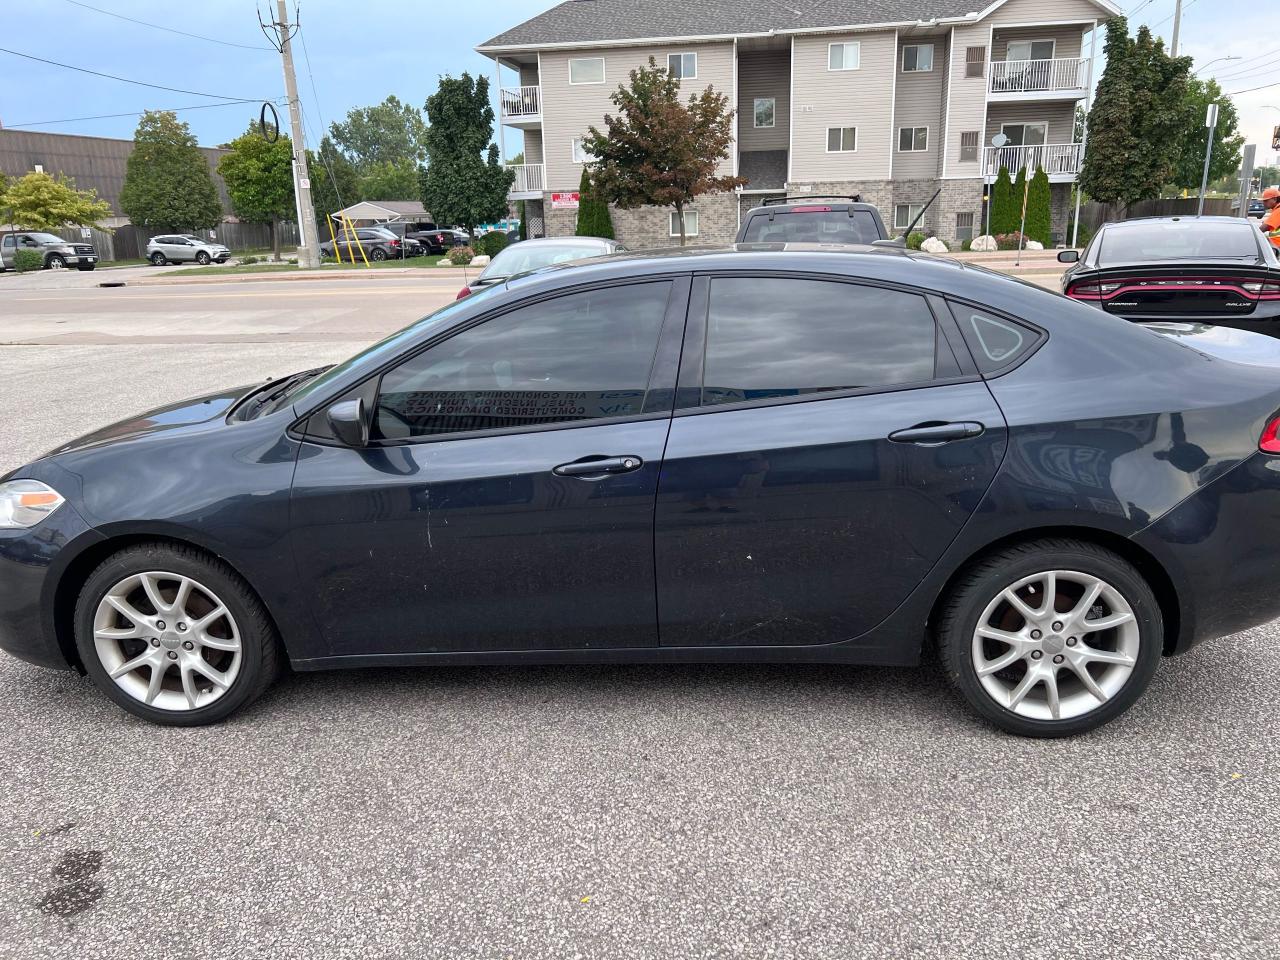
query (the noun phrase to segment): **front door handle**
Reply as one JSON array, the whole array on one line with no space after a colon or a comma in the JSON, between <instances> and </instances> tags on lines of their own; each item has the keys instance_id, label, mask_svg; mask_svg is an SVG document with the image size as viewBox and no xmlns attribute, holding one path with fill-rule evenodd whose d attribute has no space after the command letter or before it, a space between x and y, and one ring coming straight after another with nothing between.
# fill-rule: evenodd
<instances>
[{"instance_id":1,"label":"front door handle","mask_svg":"<svg viewBox=\"0 0 1280 960\"><path fill-rule=\"evenodd\" d=\"M954 440L980 436L985 430L985 425L977 422L958 422L940 423L934 422L899 430L889 434L888 439L895 442L929 445L941 444Z\"/></svg>"},{"instance_id":2,"label":"front door handle","mask_svg":"<svg viewBox=\"0 0 1280 960\"><path fill-rule=\"evenodd\" d=\"M605 475L627 473L639 469L644 463L639 456L625 455L613 457L597 457L589 459L583 459L559 465L553 468L553 473L560 476L574 476L588 478L597 478Z\"/></svg>"}]
</instances>

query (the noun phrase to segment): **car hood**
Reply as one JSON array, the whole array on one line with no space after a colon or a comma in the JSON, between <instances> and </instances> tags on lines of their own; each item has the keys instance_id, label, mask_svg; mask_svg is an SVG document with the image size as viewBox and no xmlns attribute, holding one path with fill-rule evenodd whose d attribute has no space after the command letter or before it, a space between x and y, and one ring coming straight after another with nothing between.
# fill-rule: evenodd
<instances>
[{"instance_id":1,"label":"car hood","mask_svg":"<svg viewBox=\"0 0 1280 960\"><path fill-rule=\"evenodd\" d=\"M144 436L187 428L223 417L237 401L262 387L262 382L248 386L242 386L181 401L135 415L86 434L47 452L41 459L93 446L136 439Z\"/></svg>"}]
</instances>

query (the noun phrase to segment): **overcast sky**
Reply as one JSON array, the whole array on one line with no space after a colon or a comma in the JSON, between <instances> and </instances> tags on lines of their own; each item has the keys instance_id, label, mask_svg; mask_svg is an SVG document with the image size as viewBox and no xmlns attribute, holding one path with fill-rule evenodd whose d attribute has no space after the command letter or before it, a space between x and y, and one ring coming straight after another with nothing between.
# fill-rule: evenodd
<instances>
[{"instance_id":1,"label":"overcast sky","mask_svg":"<svg viewBox=\"0 0 1280 960\"><path fill-rule=\"evenodd\" d=\"M85 0L92 6L154 24L252 48L218 44L127 22L66 0L8 0L0 25L0 46L46 59L190 91L248 98L282 98L283 90L279 56L264 44L251 0L178 5L130 0ZM300 16L311 70L300 42L295 51L300 90L313 141L327 124L353 107L376 103L391 93L420 107L441 74L468 71L492 76L492 62L474 53L474 45L554 4L545 0L489 0L483 3L307 0ZM1271 127L1280 123L1280 98L1280 37L1270 31L1277 15L1268 5L1240 0L1184 0L1182 52L1194 56L1203 74L1217 76L1228 93L1271 84L1276 86L1236 96L1245 137L1259 146L1258 162L1272 162ZM0 123L7 127L72 118L213 103L208 97L146 89L0 53ZM241 134L258 108L245 104L181 111L202 145L215 145ZM32 129L128 138L133 133L136 116L41 125ZM1168 40L1175 0L1128 0L1123 5L1134 24L1147 23ZM512 132L507 153L519 150L519 134ZM1248 60L1210 62L1230 55Z\"/></svg>"}]
</instances>

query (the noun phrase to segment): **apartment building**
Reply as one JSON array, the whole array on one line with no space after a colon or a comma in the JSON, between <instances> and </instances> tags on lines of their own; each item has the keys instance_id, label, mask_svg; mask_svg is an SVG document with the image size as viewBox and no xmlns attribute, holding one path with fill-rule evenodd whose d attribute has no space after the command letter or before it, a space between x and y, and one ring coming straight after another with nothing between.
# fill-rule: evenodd
<instances>
[{"instance_id":1,"label":"apartment building","mask_svg":"<svg viewBox=\"0 0 1280 960\"><path fill-rule=\"evenodd\" d=\"M735 111L736 138L724 169L748 180L738 192L701 196L686 216L686 232L706 244L732 241L743 212L769 197L856 193L879 207L887 223L904 228L938 188L942 192L921 225L951 243L982 233L984 196L1001 167L1039 166L1051 180L1054 232L1065 233L1071 184L1080 171L1084 146L1075 135L1074 112L1092 85L1101 44L1084 43L1105 20L1121 12L1110 0L998 0L978 11L966 0L764 0L752 4L722 0L569 0L494 37L475 49L495 61L504 148L507 129L523 131L524 163L516 165L511 198L526 201L526 216L552 236L572 234L577 212L572 202L586 161L581 137L614 109L608 97L650 58L679 75L685 93L711 86L728 96ZM679 228L673 209L614 210L617 236L632 247L678 244Z\"/></svg>"}]
</instances>

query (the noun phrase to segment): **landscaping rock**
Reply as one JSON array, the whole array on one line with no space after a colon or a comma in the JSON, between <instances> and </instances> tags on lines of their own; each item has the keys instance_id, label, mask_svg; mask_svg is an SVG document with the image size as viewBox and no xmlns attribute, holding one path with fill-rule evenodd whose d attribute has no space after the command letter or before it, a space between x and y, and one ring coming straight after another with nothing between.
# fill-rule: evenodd
<instances>
[{"instance_id":1,"label":"landscaping rock","mask_svg":"<svg viewBox=\"0 0 1280 960\"><path fill-rule=\"evenodd\" d=\"M1030 251L1039 251L1045 249L1043 244L1038 241L1028 239L1025 243L1024 249Z\"/></svg>"},{"instance_id":2,"label":"landscaping rock","mask_svg":"<svg viewBox=\"0 0 1280 960\"><path fill-rule=\"evenodd\" d=\"M474 257L470 262L469 266L480 267L487 266L491 261L491 256L481 254Z\"/></svg>"},{"instance_id":3,"label":"landscaping rock","mask_svg":"<svg viewBox=\"0 0 1280 960\"><path fill-rule=\"evenodd\" d=\"M970 247L971 251L980 252L992 252L998 250L998 245L996 239L990 235L982 235L973 240Z\"/></svg>"},{"instance_id":4,"label":"landscaping rock","mask_svg":"<svg viewBox=\"0 0 1280 960\"><path fill-rule=\"evenodd\" d=\"M930 237L922 242L920 249L924 252L935 254L940 254L950 252L947 244L939 238L935 237Z\"/></svg>"}]
</instances>

